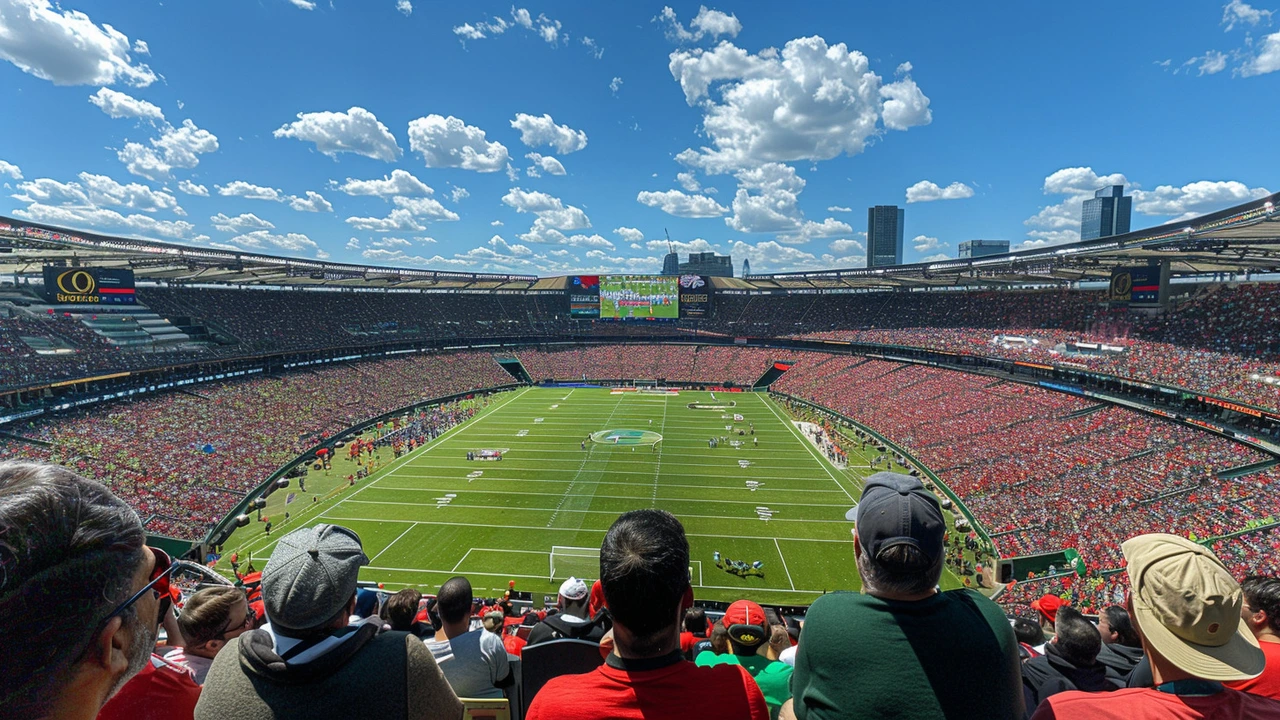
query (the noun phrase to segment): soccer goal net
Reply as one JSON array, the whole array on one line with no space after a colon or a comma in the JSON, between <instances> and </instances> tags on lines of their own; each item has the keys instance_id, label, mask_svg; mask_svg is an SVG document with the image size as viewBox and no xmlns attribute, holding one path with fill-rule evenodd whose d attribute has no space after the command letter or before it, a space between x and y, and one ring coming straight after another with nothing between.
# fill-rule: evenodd
<instances>
[{"instance_id":1,"label":"soccer goal net","mask_svg":"<svg viewBox=\"0 0 1280 720\"><path fill-rule=\"evenodd\" d=\"M600 570L600 548L591 548L560 546L553 546L550 557L549 581L561 580L573 577L582 579L589 578L598 578Z\"/></svg>"}]
</instances>

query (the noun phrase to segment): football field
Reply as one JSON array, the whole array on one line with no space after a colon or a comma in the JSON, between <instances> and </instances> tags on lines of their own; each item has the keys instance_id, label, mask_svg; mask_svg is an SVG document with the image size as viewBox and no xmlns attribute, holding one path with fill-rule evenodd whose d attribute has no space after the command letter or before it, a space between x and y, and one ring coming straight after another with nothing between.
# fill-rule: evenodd
<instances>
[{"instance_id":1,"label":"football field","mask_svg":"<svg viewBox=\"0 0 1280 720\"><path fill-rule=\"evenodd\" d=\"M551 595L568 574L595 578L596 560L574 557L597 552L606 530L622 512L636 508L662 508L680 518L690 539L692 584L699 599L731 601L745 596L771 604L807 604L824 591L859 588L846 512L858 498L867 460L852 452L848 469L833 467L801 432L784 409L762 393L681 392L669 396L595 388L527 388L493 396L488 407L428 445L391 462L367 479L301 511L267 537L258 522L239 531L225 547L253 557L260 570L276 538L299 526L329 521L358 531L371 562L360 578L384 583L389 590L411 585L431 594L451 575L467 575L479 595L496 595L514 579L518 590ZM715 553L723 558L759 568L740 575L716 566ZM467 460L468 452L501 451L501 461ZM554 582L552 578L553 548L584 548L589 552L556 550ZM959 584L949 571L943 587ZM709 448L711 438L727 440Z\"/></svg>"}]
</instances>

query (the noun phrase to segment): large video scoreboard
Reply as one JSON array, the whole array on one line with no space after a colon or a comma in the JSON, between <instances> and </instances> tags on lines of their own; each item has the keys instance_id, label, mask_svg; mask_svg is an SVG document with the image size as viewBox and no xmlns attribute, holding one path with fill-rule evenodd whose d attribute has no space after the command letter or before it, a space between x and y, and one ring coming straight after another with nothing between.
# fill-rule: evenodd
<instances>
[{"instance_id":1,"label":"large video scoreboard","mask_svg":"<svg viewBox=\"0 0 1280 720\"><path fill-rule=\"evenodd\" d=\"M1109 301L1117 303L1126 303L1132 307L1157 307L1163 304L1168 296L1170 270L1168 261L1142 266L1118 267L1113 269L1108 296Z\"/></svg>"},{"instance_id":2,"label":"large video scoreboard","mask_svg":"<svg viewBox=\"0 0 1280 720\"><path fill-rule=\"evenodd\" d=\"M648 276L620 275L616 276L601 276L600 281L600 315L602 319L623 321L674 320L679 317L679 278L672 276Z\"/></svg>"},{"instance_id":3,"label":"large video scoreboard","mask_svg":"<svg viewBox=\"0 0 1280 720\"><path fill-rule=\"evenodd\" d=\"M111 269L87 267L71 268L45 266L43 270L45 298L51 303L64 304L136 304L134 272L130 269Z\"/></svg>"}]
</instances>

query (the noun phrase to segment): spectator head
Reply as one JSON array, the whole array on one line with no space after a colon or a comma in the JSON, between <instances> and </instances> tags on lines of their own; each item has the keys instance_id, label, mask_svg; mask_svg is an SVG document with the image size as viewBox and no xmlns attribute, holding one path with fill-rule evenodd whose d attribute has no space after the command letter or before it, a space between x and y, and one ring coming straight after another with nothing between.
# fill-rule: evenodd
<instances>
[{"instance_id":1,"label":"spectator head","mask_svg":"<svg viewBox=\"0 0 1280 720\"><path fill-rule=\"evenodd\" d=\"M5 662L0 678L0 715L7 717L39 717L62 714L68 708L98 708L145 665L155 644L160 605L157 586L167 586L166 557L145 547L145 535L137 515L104 486L56 466L0 462L0 616L0 650Z\"/></svg>"},{"instance_id":2,"label":"spectator head","mask_svg":"<svg viewBox=\"0 0 1280 720\"><path fill-rule=\"evenodd\" d=\"M1056 626L1056 616L1060 609L1066 605L1060 596L1051 594L1045 594L1042 597L1031 602L1031 606L1038 612L1042 626L1052 631Z\"/></svg>"},{"instance_id":3,"label":"spectator head","mask_svg":"<svg viewBox=\"0 0 1280 720\"><path fill-rule=\"evenodd\" d=\"M869 476L857 507L854 534L857 563L865 591L870 595L894 599L916 599L934 591L941 576L945 559L944 533L945 526L941 509L935 496L924 488L918 478L895 473L881 472Z\"/></svg>"},{"instance_id":4,"label":"spectator head","mask_svg":"<svg viewBox=\"0 0 1280 720\"><path fill-rule=\"evenodd\" d=\"M1121 544L1131 586L1127 606L1151 663L1156 683L1166 674L1179 671L1195 678L1216 681L1246 680L1258 676L1264 669L1265 657L1241 615L1244 598L1240 587L1217 557L1207 549L1183 537L1165 534L1147 534L1132 538Z\"/></svg>"},{"instance_id":5,"label":"spectator head","mask_svg":"<svg viewBox=\"0 0 1280 720\"><path fill-rule=\"evenodd\" d=\"M684 620L684 630L692 633L696 635L703 636L707 631L707 623L705 609L698 607L691 607L686 610Z\"/></svg>"},{"instance_id":6,"label":"spectator head","mask_svg":"<svg viewBox=\"0 0 1280 720\"><path fill-rule=\"evenodd\" d=\"M727 629L730 646L735 655L755 655L758 648L770 639L770 625L761 606L749 600L739 600L730 605L720 623Z\"/></svg>"},{"instance_id":7,"label":"spectator head","mask_svg":"<svg viewBox=\"0 0 1280 720\"><path fill-rule=\"evenodd\" d=\"M581 617L588 614L587 607L589 591L585 581L571 576L563 582L558 591L558 606L561 611L565 611L576 617Z\"/></svg>"},{"instance_id":8,"label":"spectator head","mask_svg":"<svg viewBox=\"0 0 1280 720\"><path fill-rule=\"evenodd\" d=\"M729 652L730 646L728 630L722 623L714 623L709 637L709 641L712 651L717 654L725 654Z\"/></svg>"},{"instance_id":9,"label":"spectator head","mask_svg":"<svg viewBox=\"0 0 1280 720\"><path fill-rule=\"evenodd\" d=\"M783 651L792 646L790 635L784 625L772 625L769 640L768 657L772 660L777 660Z\"/></svg>"},{"instance_id":10,"label":"spectator head","mask_svg":"<svg viewBox=\"0 0 1280 720\"><path fill-rule=\"evenodd\" d=\"M590 598L588 610L593 618L602 610L606 608L606 604L603 591L603 585L598 578L592 585L590 592Z\"/></svg>"},{"instance_id":11,"label":"spectator head","mask_svg":"<svg viewBox=\"0 0 1280 720\"><path fill-rule=\"evenodd\" d=\"M1098 623L1099 632L1104 643L1133 647L1141 647L1141 643L1135 630L1129 614L1122 605L1113 605L1105 608L1099 616Z\"/></svg>"},{"instance_id":12,"label":"spectator head","mask_svg":"<svg viewBox=\"0 0 1280 720\"><path fill-rule=\"evenodd\" d=\"M1046 636L1041 626L1036 622L1023 617L1018 617L1013 620L1013 629L1018 642L1033 647L1038 647L1046 642Z\"/></svg>"},{"instance_id":13,"label":"spectator head","mask_svg":"<svg viewBox=\"0 0 1280 720\"><path fill-rule=\"evenodd\" d=\"M666 654L678 646L678 627L685 609L691 606L693 600L689 577L689 547L682 525L673 515L663 510L646 509L627 512L620 516L607 532L601 547L600 563L602 583L607 605L613 617L616 648L620 655L640 658Z\"/></svg>"},{"instance_id":14,"label":"spectator head","mask_svg":"<svg viewBox=\"0 0 1280 720\"><path fill-rule=\"evenodd\" d=\"M1241 583L1241 588L1244 595L1244 604L1242 608L1242 615L1246 623L1255 636L1270 635L1274 637L1280 634L1280 578L1264 576L1248 576Z\"/></svg>"},{"instance_id":15,"label":"spectator head","mask_svg":"<svg viewBox=\"0 0 1280 720\"><path fill-rule=\"evenodd\" d=\"M244 590L232 587L216 586L199 590L187 599L178 618L178 626L185 642L185 653L199 657L213 658L227 643L252 627L254 616L250 610Z\"/></svg>"},{"instance_id":16,"label":"spectator head","mask_svg":"<svg viewBox=\"0 0 1280 720\"><path fill-rule=\"evenodd\" d=\"M319 524L311 527L297 529L281 538L262 572L261 587L266 615L273 629L284 636L303 638L324 634L347 624L355 606L359 568L369 563L358 535L350 529L335 525Z\"/></svg>"},{"instance_id":17,"label":"spectator head","mask_svg":"<svg viewBox=\"0 0 1280 720\"><path fill-rule=\"evenodd\" d=\"M464 577L458 576L448 580L440 587L437 598L437 607L444 625L457 625L468 620L471 616L473 609L473 601L472 588L468 579Z\"/></svg>"},{"instance_id":18,"label":"spectator head","mask_svg":"<svg viewBox=\"0 0 1280 720\"><path fill-rule=\"evenodd\" d=\"M409 631L412 627L418 614L422 593L412 588L405 588L390 597L384 606L385 618L393 631Z\"/></svg>"},{"instance_id":19,"label":"spectator head","mask_svg":"<svg viewBox=\"0 0 1280 720\"><path fill-rule=\"evenodd\" d=\"M1093 665L1101 648L1101 636L1095 626L1078 611L1065 605L1057 612L1056 625L1057 631L1052 642L1061 656L1078 667L1088 667Z\"/></svg>"}]
</instances>

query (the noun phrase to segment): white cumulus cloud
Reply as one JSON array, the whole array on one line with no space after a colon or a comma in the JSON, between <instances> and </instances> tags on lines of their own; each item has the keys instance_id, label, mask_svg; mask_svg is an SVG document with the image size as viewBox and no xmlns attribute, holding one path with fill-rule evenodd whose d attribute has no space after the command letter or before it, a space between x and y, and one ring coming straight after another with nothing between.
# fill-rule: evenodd
<instances>
[{"instance_id":1,"label":"white cumulus cloud","mask_svg":"<svg viewBox=\"0 0 1280 720\"><path fill-rule=\"evenodd\" d=\"M0 175L6 175L14 179L20 180L24 178L20 168L15 164L0 159Z\"/></svg>"},{"instance_id":2,"label":"white cumulus cloud","mask_svg":"<svg viewBox=\"0 0 1280 720\"><path fill-rule=\"evenodd\" d=\"M344 222L359 230L382 232L398 231L405 232L420 232L426 228L416 220L408 209L402 208L396 208L391 211L386 218L368 217L348 217Z\"/></svg>"},{"instance_id":3,"label":"white cumulus cloud","mask_svg":"<svg viewBox=\"0 0 1280 720\"><path fill-rule=\"evenodd\" d=\"M927 202L942 200L951 200L969 198L975 194L973 188L963 183L954 182L944 188L928 180L922 180L906 189L906 203Z\"/></svg>"},{"instance_id":4,"label":"white cumulus cloud","mask_svg":"<svg viewBox=\"0 0 1280 720\"><path fill-rule=\"evenodd\" d=\"M736 37L743 27L735 15L701 6L697 14L690 23L690 29L685 28L672 8L664 6L662 11L651 20L663 26L664 33L670 41L680 43L697 42L705 37L718 38L722 36Z\"/></svg>"},{"instance_id":5,"label":"white cumulus cloud","mask_svg":"<svg viewBox=\"0 0 1280 720\"><path fill-rule=\"evenodd\" d=\"M461 119L452 116L446 117L433 114L410 121L408 131L411 150L421 154L427 167L438 168L458 168L483 172L495 172L504 169L509 159L508 149L498 141L487 141L485 131L477 127L468 125Z\"/></svg>"},{"instance_id":6,"label":"white cumulus cloud","mask_svg":"<svg viewBox=\"0 0 1280 720\"><path fill-rule=\"evenodd\" d=\"M241 234L258 230L269 230L275 228L274 224L251 213L247 213L232 217L220 213L209 218L215 228L223 232Z\"/></svg>"},{"instance_id":7,"label":"white cumulus cloud","mask_svg":"<svg viewBox=\"0 0 1280 720\"><path fill-rule=\"evenodd\" d=\"M626 243L635 243L642 242L644 238L643 232L638 229L624 226L613 229L613 233Z\"/></svg>"},{"instance_id":8,"label":"white cumulus cloud","mask_svg":"<svg viewBox=\"0 0 1280 720\"><path fill-rule=\"evenodd\" d=\"M374 114L361 107L352 107L345 112L330 112L298 113L296 121L284 125L273 132L275 138L291 138L314 143L319 152L335 158L338 153L347 152L390 162L395 161L402 153L394 137L385 125L379 121Z\"/></svg>"},{"instance_id":9,"label":"white cumulus cloud","mask_svg":"<svg viewBox=\"0 0 1280 720\"><path fill-rule=\"evenodd\" d=\"M330 181L330 187L352 196L376 196L384 198L395 196L425 196L433 194L434 190L410 173L401 169L394 169L391 174L380 179L362 180L348 178L342 183Z\"/></svg>"},{"instance_id":10,"label":"white cumulus cloud","mask_svg":"<svg viewBox=\"0 0 1280 720\"><path fill-rule=\"evenodd\" d=\"M178 182L178 189L182 192L189 195L204 197L209 197L209 192L206 186L194 183L185 179Z\"/></svg>"},{"instance_id":11,"label":"white cumulus cloud","mask_svg":"<svg viewBox=\"0 0 1280 720\"><path fill-rule=\"evenodd\" d=\"M918 252L931 252L945 248L947 244L938 238L927 236L922 234L915 237L911 240L914 249Z\"/></svg>"},{"instance_id":12,"label":"white cumulus cloud","mask_svg":"<svg viewBox=\"0 0 1280 720\"><path fill-rule=\"evenodd\" d=\"M1241 0L1232 0L1224 6L1222 22L1226 32L1233 30L1237 24L1255 26L1265 21L1269 25L1274 11L1256 8Z\"/></svg>"},{"instance_id":13,"label":"white cumulus cloud","mask_svg":"<svg viewBox=\"0 0 1280 720\"><path fill-rule=\"evenodd\" d=\"M828 160L844 153L852 156L862 152L870 139L883 133L883 128L902 130L931 122L927 99L908 75L886 85L871 69L867 56L842 44L828 45L823 38L815 36L789 41L780 52L772 48L753 55L725 40L711 50L696 48L670 53L669 70L680 84L688 104L703 111L703 126L712 146L680 153L678 160L708 172L727 172L768 162Z\"/></svg>"},{"instance_id":14,"label":"white cumulus cloud","mask_svg":"<svg viewBox=\"0 0 1280 720\"><path fill-rule=\"evenodd\" d=\"M552 175L566 175L566 170L560 161L554 157L550 156L545 156L538 153L529 153L525 155L533 164L526 170L526 174L532 177L540 177L543 172Z\"/></svg>"},{"instance_id":15,"label":"white cumulus cloud","mask_svg":"<svg viewBox=\"0 0 1280 720\"><path fill-rule=\"evenodd\" d=\"M269 187L256 185L240 180L230 182L224 186L214 185L220 196L237 197L248 199L274 201L282 201L284 197L280 190Z\"/></svg>"},{"instance_id":16,"label":"white cumulus cloud","mask_svg":"<svg viewBox=\"0 0 1280 720\"><path fill-rule=\"evenodd\" d=\"M568 154L585 148L588 141L586 133L555 122L550 114L535 116L524 113L517 113L510 126L520 131L522 143L530 147L551 146L561 154Z\"/></svg>"},{"instance_id":17,"label":"white cumulus cloud","mask_svg":"<svg viewBox=\"0 0 1280 720\"><path fill-rule=\"evenodd\" d=\"M129 37L109 25L97 25L83 12L62 9L46 0L3 0L0 4L0 59L10 62L25 72L58 85L111 85L121 81L136 87L146 87L158 78L147 65L133 62Z\"/></svg>"},{"instance_id":18,"label":"white cumulus cloud","mask_svg":"<svg viewBox=\"0 0 1280 720\"><path fill-rule=\"evenodd\" d=\"M397 0L395 7L396 9L407 17L411 15L413 11L413 7L410 0Z\"/></svg>"},{"instance_id":19,"label":"white cumulus cloud","mask_svg":"<svg viewBox=\"0 0 1280 720\"><path fill-rule=\"evenodd\" d=\"M712 198L704 195L694 194L687 194L681 191L672 189L665 191L640 191L637 196L637 201L647 206L657 208L671 215L690 218L705 218L721 216L728 212L728 208L720 205Z\"/></svg>"},{"instance_id":20,"label":"white cumulus cloud","mask_svg":"<svg viewBox=\"0 0 1280 720\"><path fill-rule=\"evenodd\" d=\"M129 117L142 119L152 123L163 122L165 118L160 108L152 103L131 96L125 93L103 87L89 97L89 102L100 108L104 113L113 118L124 118Z\"/></svg>"},{"instance_id":21,"label":"white cumulus cloud","mask_svg":"<svg viewBox=\"0 0 1280 720\"><path fill-rule=\"evenodd\" d=\"M396 207L408 210L414 217L446 221L456 221L460 218L456 213L446 208L437 200L431 197L397 197L391 198Z\"/></svg>"},{"instance_id":22,"label":"white cumulus cloud","mask_svg":"<svg viewBox=\"0 0 1280 720\"><path fill-rule=\"evenodd\" d=\"M290 206L293 210L301 212L333 212L333 206L323 196L316 192L312 191L305 191L305 197L291 196L288 198Z\"/></svg>"}]
</instances>

